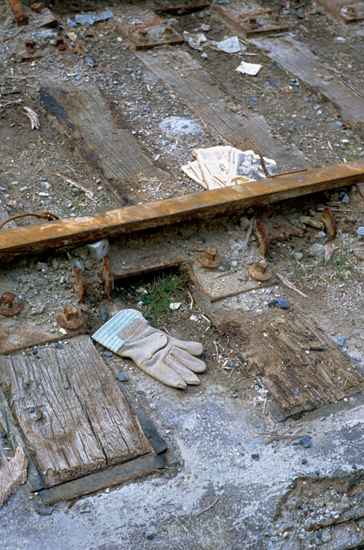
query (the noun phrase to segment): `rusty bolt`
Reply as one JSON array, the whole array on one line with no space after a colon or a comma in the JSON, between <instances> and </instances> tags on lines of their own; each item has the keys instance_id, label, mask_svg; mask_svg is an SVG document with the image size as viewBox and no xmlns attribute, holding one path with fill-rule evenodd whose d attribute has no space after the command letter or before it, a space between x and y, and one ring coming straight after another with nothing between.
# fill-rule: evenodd
<instances>
[{"instance_id":1,"label":"rusty bolt","mask_svg":"<svg viewBox=\"0 0 364 550\"><path fill-rule=\"evenodd\" d=\"M356 10L354 6L352 5L348 5L350 6L346 6L345 10L347 15L351 17L354 17L356 14Z\"/></svg>"},{"instance_id":2,"label":"rusty bolt","mask_svg":"<svg viewBox=\"0 0 364 550\"><path fill-rule=\"evenodd\" d=\"M269 280L272 276L272 272L267 261L263 260L259 260L258 262L249 266L248 271L249 275L255 279L259 281L265 281Z\"/></svg>"},{"instance_id":3,"label":"rusty bolt","mask_svg":"<svg viewBox=\"0 0 364 550\"><path fill-rule=\"evenodd\" d=\"M207 268L213 268L218 267L221 263L221 258L216 249L212 247L207 247L205 251L198 254L197 259L199 263L203 266Z\"/></svg>"},{"instance_id":4,"label":"rusty bolt","mask_svg":"<svg viewBox=\"0 0 364 550\"><path fill-rule=\"evenodd\" d=\"M63 328L73 330L80 328L84 324L85 320L83 315L80 315L76 306L68 306L63 309L63 314L57 315L56 319L58 324Z\"/></svg>"},{"instance_id":5,"label":"rusty bolt","mask_svg":"<svg viewBox=\"0 0 364 550\"><path fill-rule=\"evenodd\" d=\"M30 7L32 11L39 13L41 10L41 4L37 2L33 2L35 3L32 3Z\"/></svg>"},{"instance_id":6,"label":"rusty bolt","mask_svg":"<svg viewBox=\"0 0 364 550\"><path fill-rule=\"evenodd\" d=\"M25 41L25 46L30 49L34 49L35 48L35 44L34 40L30 38L26 38Z\"/></svg>"},{"instance_id":7,"label":"rusty bolt","mask_svg":"<svg viewBox=\"0 0 364 550\"><path fill-rule=\"evenodd\" d=\"M17 296L13 293L9 292L5 292L0 299L0 314L4 316L12 316L16 315L23 309L24 305L23 303L19 303L15 305L13 304Z\"/></svg>"},{"instance_id":8,"label":"rusty bolt","mask_svg":"<svg viewBox=\"0 0 364 550\"><path fill-rule=\"evenodd\" d=\"M271 19L274 21L272 22L278 23L279 21L279 15L276 13L272 12L271 15Z\"/></svg>"},{"instance_id":9,"label":"rusty bolt","mask_svg":"<svg viewBox=\"0 0 364 550\"><path fill-rule=\"evenodd\" d=\"M251 29L255 29L259 28L259 25L256 20L256 17L249 17L248 20L248 25Z\"/></svg>"}]
</instances>

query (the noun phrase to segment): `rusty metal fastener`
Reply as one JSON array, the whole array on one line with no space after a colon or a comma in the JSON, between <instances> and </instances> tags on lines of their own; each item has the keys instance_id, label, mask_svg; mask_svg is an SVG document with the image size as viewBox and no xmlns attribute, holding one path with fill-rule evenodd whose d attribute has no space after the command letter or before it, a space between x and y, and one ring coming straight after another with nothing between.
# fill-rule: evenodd
<instances>
[{"instance_id":1,"label":"rusty metal fastener","mask_svg":"<svg viewBox=\"0 0 364 550\"><path fill-rule=\"evenodd\" d=\"M212 247L207 247L205 251L198 254L197 259L199 263L203 266L207 268L213 268L218 267L221 263L221 258L216 249Z\"/></svg>"},{"instance_id":2,"label":"rusty metal fastener","mask_svg":"<svg viewBox=\"0 0 364 550\"><path fill-rule=\"evenodd\" d=\"M248 267L248 272L251 277L259 281L265 281L269 280L272 276L273 275L268 262L264 260L259 260L257 263L253 264Z\"/></svg>"},{"instance_id":3,"label":"rusty metal fastener","mask_svg":"<svg viewBox=\"0 0 364 550\"><path fill-rule=\"evenodd\" d=\"M99 274L99 278L100 278L104 286L105 292L108 298L110 298L114 287L114 279L112 271L109 260L107 256L104 256L103 260L104 266L103 271Z\"/></svg>"},{"instance_id":4,"label":"rusty metal fastener","mask_svg":"<svg viewBox=\"0 0 364 550\"><path fill-rule=\"evenodd\" d=\"M68 306L64 308L63 313L56 316L56 321L61 327L66 329L75 330L79 328L84 324L85 320L83 315L80 315L76 306Z\"/></svg>"},{"instance_id":5,"label":"rusty metal fastener","mask_svg":"<svg viewBox=\"0 0 364 550\"><path fill-rule=\"evenodd\" d=\"M23 303L18 303L14 306L14 301L16 297L16 294L9 292L5 292L0 299L0 314L4 316L12 316L16 315L23 309L24 305Z\"/></svg>"},{"instance_id":6,"label":"rusty metal fastener","mask_svg":"<svg viewBox=\"0 0 364 550\"><path fill-rule=\"evenodd\" d=\"M255 29L259 28L259 24L257 22L256 17L249 17L248 20L248 25L251 29Z\"/></svg>"}]
</instances>

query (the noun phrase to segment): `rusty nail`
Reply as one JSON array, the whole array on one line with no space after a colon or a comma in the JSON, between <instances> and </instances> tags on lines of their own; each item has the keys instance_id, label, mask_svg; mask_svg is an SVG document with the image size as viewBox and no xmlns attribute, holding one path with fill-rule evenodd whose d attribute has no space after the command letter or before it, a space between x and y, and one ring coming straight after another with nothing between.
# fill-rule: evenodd
<instances>
[{"instance_id":1,"label":"rusty nail","mask_svg":"<svg viewBox=\"0 0 364 550\"><path fill-rule=\"evenodd\" d=\"M103 284L107 297L110 298L114 287L114 279L110 264L110 262L107 256L104 256L103 260L104 266L103 271L99 274L99 278L100 278Z\"/></svg>"},{"instance_id":2,"label":"rusty nail","mask_svg":"<svg viewBox=\"0 0 364 550\"><path fill-rule=\"evenodd\" d=\"M213 268L218 267L221 263L221 258L216 249L216 248L211 247L207 247L205 251L198 254L197 259L199 263L203 266L207 268Z\"/></svg>"},{"instance_id":3,"label":"rusty nail","mask_svg":"<svg viewBox=\"0 0 364 550\"><path fill-rule=\"evenodd\" d=\"M271 14L271 18L274 22L278 23L279 19L279 15L276 13L272 12Z\"/></svg>"},{"instance_id":4,"label":"rusty nail","mask_svg":"<svg viewBox=\"0 0 364 550\"><path fill-rule=\"evenodd\" d=\"M16 294L9 292L5 292L0 299L0 314L4 316L12 316L16 315L23 309L24 305L23 303L19 303L14 306L14 302L16 298Z\"/></svg>"}]
</instances>

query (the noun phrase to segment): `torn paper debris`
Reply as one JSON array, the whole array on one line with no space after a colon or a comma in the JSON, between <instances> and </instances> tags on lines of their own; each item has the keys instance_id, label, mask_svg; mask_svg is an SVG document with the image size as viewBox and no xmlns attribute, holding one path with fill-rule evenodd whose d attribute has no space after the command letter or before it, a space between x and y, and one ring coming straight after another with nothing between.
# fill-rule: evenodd
<instances>
[{"instance_id":1,"label":"torn paper debris","mask_svg":"<svg viewBox=\"0 0 364 550\"><path fill-rule=\"evenodd\" d=\"M186 31L183 32L183 37L190 47L197 50L202 51L204 47L200 45L208 40L207 39L203 33L201 33L193 34Z\"/></svg>"},{"instance_id":2,"label":"torn paper debris","mask_svg":"<svg viewBox=\"0 0 364 550\"><path fill-rule=\"evenodd\" d=\"M242 61L240 65L235 70L241 73L246 74L253 76L256 76L259 72L262 67L262 65L249 63Z\"/></svg>"},{"instance_id":3,"label":"torn paper debris","mask_svg":"<svg viewBox=\"0 0 364 550\"><path fill-rule=\"evenodd\" d=\"M215 42L216 45L218 49L223 51L227 53L235 53L243 51L247 50L246 49L240 42L237 36L235 36L226 39L220 42Z\"/></svg>"},{"instance_id":4,"label":"torn paper debris","mask_svg":"<svg viewBox=\"0 0 364 550\"><path fill-rule=\"evenodd\" d=\"M242 151L230 146L219 146L206 149L195 149L193 153L197 160L181 167L182 169L189 177L208 190L260 180L265 178L265 172L260 157L251 150L246 151ZM264 163L266 170L269 175L273 175L277 173L277 169L276 162L271 159L263 158Z\"/></svg>"}]
</instances>

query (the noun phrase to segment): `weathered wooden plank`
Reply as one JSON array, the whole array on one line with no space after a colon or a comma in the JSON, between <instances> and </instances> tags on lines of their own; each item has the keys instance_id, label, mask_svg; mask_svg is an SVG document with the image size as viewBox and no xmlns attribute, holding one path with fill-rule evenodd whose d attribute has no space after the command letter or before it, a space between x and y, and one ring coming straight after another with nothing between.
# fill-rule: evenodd
<instances>
[{"instance_id":1,"label":"weathered wooden plank","mask_svg":"<svg viewBox=\"0 0 364 550\"><path fill-rule=\"evenodd\" d=\"M14 456L9 460L0 448L0 508L8 497L16 491L18 487L25 483L27 475L27 459L20 445L18 446Z\"/></svg>"},{"instance_id":2,"label":"weathered wooden plank","mask_svg":"<svg viewBox=\"0 0 364 550\"><path fill-rule=\"evenodd\" d=\"M321 95L324 100L329 102L340 111L343 118L346 121L362 136L364 136L364 98L360 93L347 85L336 76L335 73L324 66L318 57L314 55L306 45L296 41L289 37L279 38L265 38L250 40L254 45L264 50L265 54L270 58L277 62L281 67L289 72L296 77L307 86L311 88Z\"/></svg>"},{"instance_id":3,"label":"weathered wooden plank","mask_svg":"<svg viewBox=\"0 0 364 550\"><path fill-rule=\"evenodd\" d=\"M35 461L46 485L51 486L104 468L108 465L126 461L153 451L124 396L118 387L110 371L88 336L73 338L63 349L49 348L40 349L37 356L25 357L21 355L0 358L1 381L14 415L20 427L27 446L34 456Z\"/></svg>"},{"instance_id":4,"label":"weathered wooden plank","mask_svg":"<svg viewBox=\"0 0 364 550\"><path fill-rule=\"evenodd\" d=\"M129 462L111 467L103 471L92 474L39 492L44 505L51 505L61 501L68 501L83 496L91 494L109 487L114 487L126 482L154 473L160 473L164 465L164 455L149 454L135 459Z\"/></svg>"},{"instance_id":5,"label":"weathered wooden plank","mask_svg":"<svg viewBox=\"0 0 364 550\"><path fill-rule=\"evenodd\" d=\"M193 219L204 219L219 214L242 210L254 206L262 206L287 199L358 183L362 181L364 176L364 161L362 160L280 176L236 186L223 188L140 205L135 205L99 214L50 222L29 227L20 227L7 231L0 231L0 262L23 254L36 253L58 247L79 245L88 242L94 242L100 239L157 227Z\"/></svg>"},{"instance_id":6,"label":"weathered wooden plank","mask_svg":"<svg viewBox=\"0 0 364 550\"><path fill-rule=\"evenodd\" d=\"M109 190L124 204L129 204L131 201L127 194L130 188L138 187L138 182L146 178L154 178L164 180L170 178L169 174L150 158L148 154L139 144L126 122L122 120L117 108L110 105L97 86L90 83L77 87L48 83L40 89L40 99L46 111L50 115L58 130L62 132L69 138L85 160L95 168L105 179L108 183Z\"/></svg>"},{"instance_id":7,"label":"weathered wooden plank","mask_svg":"<svg viewBox=\"0 0 364 550\"><path fill-rule=\"evenodd\" d=\"M225 311L220 303L210 304L199 292L194 292L194 296L204 311L210 318L221 334L225 334L229 339L229 344L245 363L245 369L255 375L265 387L285 417L296 415L320 408L341 399L351 396L364 389L364 377L358 372L345 354L341 352L316 323L301 311L288 311L279 315L276 311L266 313L257 320L250 312L239 313Z\"/></svg>"},{"instance_id":8,"label":"weathered wooden plank","mask_svg":"<svg viewBox=\"0 0 364 550\"><path fill-rule=\"evenodd\" d=\"M26 448L24 441L17 426L10 410L9 406L2 389L0 385L0 425L3 433L7 433L6 440L12 448L14 452L19 445L22 449L27 459L28 465L27 472L28 470L27 482L31 491L35 492L44 488L44 484L40 476L32 458L29 452Z\"/></svg>"},{"instance_id":9,"label":"weathered wooden plank","mask_svg":"<svg viewBox=\"0 0 364 550\"><path fill-rule=\"evenodd\" d=\"M221 90L217 80L186 52L182 51L160 51L152 55L141 53L138 56L153 72L162 81L171 88L191 106L205 122L232 145L243 150L252 149L257 153L276 160L280 173L284 172L305 169L311 166L304 158L301 152L293 148L289 149L279 140L272 137L269 127L263 116L250 117L238 115L225 108L224 103L227 98L227 94Z\"/></svg>"}]
</instances>

